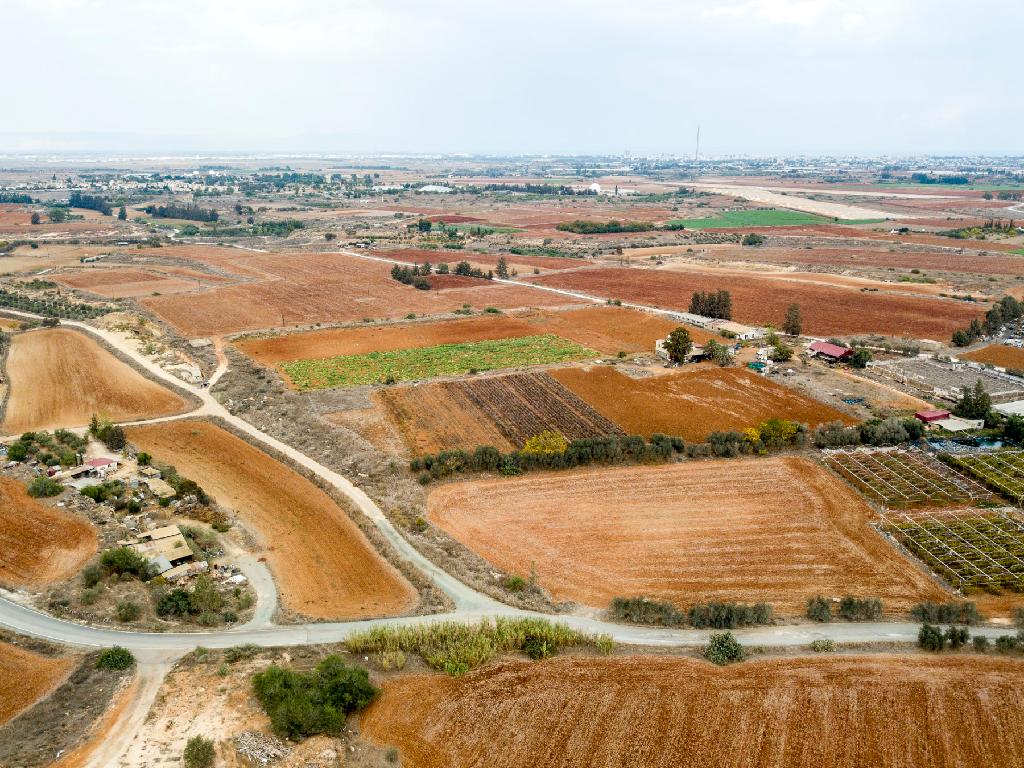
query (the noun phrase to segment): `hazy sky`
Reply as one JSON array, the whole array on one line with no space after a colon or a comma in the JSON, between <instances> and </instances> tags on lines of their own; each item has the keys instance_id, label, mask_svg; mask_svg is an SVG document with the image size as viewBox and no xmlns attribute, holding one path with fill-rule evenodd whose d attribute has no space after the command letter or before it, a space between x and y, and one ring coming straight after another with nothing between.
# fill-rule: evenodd
<instances>
[{"instance_id":1,"label":"hazy sky","mask_svg":"<svg viewBox=\"0 0 1024 768\"><path fill-rule=\"evenodd\" d=\"M809 154L1024 153L1019 40L1024 32L1024 2L1014 0L702 0L209 0L0 0L0 18L7 75L0 110L0 150L103 149L142 151L257 150L540 153L587 152L692 153L697 123L702 125L702 154Z\"/></svg>"}]
</instances>

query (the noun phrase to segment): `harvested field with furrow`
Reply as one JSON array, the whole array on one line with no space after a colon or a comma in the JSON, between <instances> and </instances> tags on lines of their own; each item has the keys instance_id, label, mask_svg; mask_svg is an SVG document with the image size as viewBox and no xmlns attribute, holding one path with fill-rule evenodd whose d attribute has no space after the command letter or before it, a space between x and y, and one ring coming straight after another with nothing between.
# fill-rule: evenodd
<instances>
[{"instance_id":1,"label":"harvested field with furrow","mask_svg":"<svg viewBox=\"0 0 1024 768\"><path fill-rule=\"evenodd\" d=\"M1018 715L1024 703L1024 664L1014 659L971 656L910 656L857 655L828 658L766 658L722 668L695 659L665 657L559 658L539 663L508 660L456 678L438 674L405 675L388 680L379 699L359 717L362 732L382 745L397 745L406 768L621 768L625 766L717 768L885 768L1024 765L1024 720Z\"/></svg>"},{"instance_id":2,"label":"harvested field with furrow","mask_svg":"<svg viewBox=\"0 0 1024 768\"><path fill-rule=\"evenodd\" d=\"M552 376L628 433L647 436L658 432L682 437L690 441L702 441L713 431L743 430L771 418L783 418L813 425L834 421L853 422L850 417L835 409L761 376L739 368L700 367L636 380L610 367L596 366L589 368L564 368L551 371Z\"/></svg>"},{"instance_id":3,"label":"harvested field with furrow","mask_svg":"<svg viewBox=\"0 0 1024 768\"><path fill-rule=\"evenodd\" d=\"M604 417L546 373L524 373L472 379L445 385L464 391L469 398L513 445L520 447L532 436L546 430L555 430L570 440L592 437L624 434L621 428Z\"/></svg>"},{"instance_id":4,"label":"harvested field with furrow","mask_svg":"<svg viewBox=\"0 0 1024 768\"><path fill-rule=\"evenodd\" d=\"M733 319L743 323L780 325L790 304L796 303L801 307L804 332L821 335L843 335L875 333L945 340L955 330L966 326L983 313L978 305L950 300L867 292L852 288L775 280L769 277L705 274L694 271L680 272L647 269L610 267L589 269L530 278L536 284L581 291L602 298L619 299L686 312L693 292L728 289L732 295Z\"/></svg>"},{"instance_id":5,"label":"harvested field with furrow","mask_svg":"<svg viewBox=\"0 0 1024 768\"><path fill-rule=\"evenodd\" d=\"M8 722L55 689L70 673L77 663L76 657L50 657L27 650L12 644L0 642L0 726Z\"/></svg>"},{"instance_id":6,"label":"harvested field with furrow","mask_svg":"<svg viewBox=\"0 0 1024 768\"><path fill-rule=\"evenodd\" d=\"M325 493L308 480L241 439L208 422L186 420L127 429L130 443L173 465L185 476L194 480L222 505L234 510L263 546L269 566L277 583L283 607L299 615L319 619L353 619L400 614L414 608L417 594L404 578L376 552L349 516Z\"/></svg>"},{"instance_id":7,"label":"harvested field with furrow","mask_svg":"<svg viewBox=\"0 0 1024 768\"><path fill-rule=\"evenodd\" d=\"M188 404L175 393L145 378L84 334L66 329L56 328L26 332L13 336L7 363L11 389L1 430L7 434L20 434L24 431L82 426L88 424L93 414L116 421L124 421L162 416L182 412Z\"/></svg>"},{"instance_id":8,"label":"harvested field with furrow","mask_svg":"<svg viewBox=\"0 0 1024 768\"><path fill-rule=\"evenodd\" d=\"M0 477L0 584L6 588L36 590L74 576L97 550L97 537L91 525L83 519L58 508L41 503L27 494L25 484L13 478Z\"/></svg>"},{"instance_id":9,"label":"harvested field with furrow","mask_svg":"<svg viewBox=\"0 0 1024 768\"><path fill-rule=\"evenodd\" d=\"M535 568L540 584L556 598L603 608L616 596L645 596L668 600L681 607L711 600L747 602L767 601L781 614L803 615L807 598L816 594L839 597L847 594L882 598L888 611L904 611L920 600L945 598L947 594L922 571L896 551L869 524L874 512L859 496L820 466L800 457L692 461L666 466L543 473L515 479L489 479L445 485L431 491L427 501L429 518L457 540L503 570L524 575Z\"/></svg>"},{"instance_id":10,"label":"harvested field with furrow","mask_svg":"<svg viewBox=\"0 0 1024 768\"><path fill-rule=\"evenodd\" d=\"M980 349L960 355L960 357L977 362L987 363L1009 369L1024 370L1024 349L1002 344L991 344Z\"/></svg>"}]
</instances>

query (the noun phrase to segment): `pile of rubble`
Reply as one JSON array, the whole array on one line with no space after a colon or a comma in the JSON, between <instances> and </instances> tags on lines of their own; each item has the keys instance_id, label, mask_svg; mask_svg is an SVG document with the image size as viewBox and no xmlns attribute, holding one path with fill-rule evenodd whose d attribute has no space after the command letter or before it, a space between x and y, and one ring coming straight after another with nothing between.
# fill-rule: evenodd
<instances>
[{"instance_id":1,"label":"pile of rubble","mask_svg":"<svg viewBox=\"0 0 1024 768\"><path fill-rule=\"evenodd\" d=\"M288 755L291 751L283 742L276 738L256 731L245 731L235 737L234 742L237 753L254 765L266 765Z\"/></svg>"}]
</instances>

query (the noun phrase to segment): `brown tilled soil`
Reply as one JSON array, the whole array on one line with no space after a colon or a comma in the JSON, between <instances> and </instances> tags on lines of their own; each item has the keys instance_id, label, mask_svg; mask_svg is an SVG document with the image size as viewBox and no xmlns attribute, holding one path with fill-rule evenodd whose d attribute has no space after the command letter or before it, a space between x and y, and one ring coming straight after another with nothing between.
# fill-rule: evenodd
<instances>
[{"instance_id":1,"label":"brown tilled soil","mask_svg":"<svg viewBox=\"0 0 1024 768\"><path fill-rule=\"evenodd\" d=\"M78 663L74 657L55 657L43 655L0 641L0 725L5 724L58 686Z\"/></svg>"},{"instance_id":2,"label":"brown tilled soil","mask_svg":"<svg viewBox=\"0 0 1024 768\"><path fill-rule=\"evenodd\" d=\"M178 293L198 288L198 283L157 273L135 269L123 269L115 268L86 270L64 275L57 276L56 280L64 285L108 298L136 297L150 295L156 292L163 294Z\"/></svg>"},{"instance_id":3,"label":"brown tilled soil","mask_svg":"<svg viewBox=\"0 0 1024 768\"><path fill-rule=\"evenodd\" d=\"M975 351L960 355L960 357L978 362L986 363L1010 369L1024 370L1024 349L1016 348L1007 345L997 344L992 344Z\"/></svg>"},{"instance_id":4,"label":"brown tilled soil","mask_svg":"<svg viewBox=\"0 0 1024 768\"><path fill-rule=\"evenodd\" d=\"M605 365L588 368L574 367L552 370L551 375L628 433L648 436L658 432L700 442L712 431L742 430L772 418L783 418L813 425L839 420L851 421L850 417L831 407L745 369L700 366L652 377L635 379Z\"/></svg>"},{"instance_id":5,"label":"brown tilled soil","mask_svg":"<svg viewBox=\"0 0 1024 768\"><path fill-rule=\"evenodd\" d=\"M181 397L149 380L109 353L96 342L82 334L72 330L58 328L32 331L14 336L6 365L11 381L11 390L1 431L10 435L33 430L87 425L93 413L112 420L122 421L167 415L183 411L188 406Z\"/></svg>"},{"instance_id":6,"label":"brown tilled soil","mask_svg":"<svg viewBox=\"0 0 1024 768\"><path fill-rule=\"evenodd\" d=\"M599 659L560 658L540 663L505 661L456 678L435 674L408 675L388 681L381 696L360 718L363 734L383 744L398 746L405 768L622 768L626 766L710 768L948 768L1024 765L1024 665L1019 660L970 656L857 655L840 657L761 659L722 668L691 658L633 657Z\"/></svg>"},{"instance_id":7,"label":"brown tilled soil","mask_svg":"<svg viewBox=\"0 0 1024 768\"><path fill-rule=\"evenodd\" d=\"M680 272L635 268L609 267L546 275L529 279L539 284L582 291L599 297L622 299L686 312L693 292L726 289L732 294L734 320L744 323L781 325L789 306L794 302L801 307L804 333L831 335L876 333L924 338L943 339L981 314L980 306L957 301L867 292L855 288L776 280L770 277L706 274L694 271Z\"/></svg>"},{"instance_id":8,"label":"brown tilled soil","mask_svg":"<svg viewBox=\"0 0 1024 768\"><path fill-rule=\"evenodd\" d=\"M17 479L0 477L0 585L10 588L37 590L49 584L62 581L73 576L97 550L97 537L91 525L82 518L42 503L28 496L25 485Z\"/></svg>"},{"instance_id":9,"label":"brown tilled soil","mask_svg":"<svg viewBox=\"0 0 1024 768\"><path fill-rule=\"evenodd\" d=\"M948 597L930 578L903 557L869 526L872 511L861 498L820 466L799 456L688 462L653 468L621 468L537 474L514 479L490 479L439 486L428 495L428 514L434 522L460 542L506 571L528 574L535 566L540 584L556 598L603 608L616 596L647 596L668 600L682 607L709 600L768 601L782 614L802 614L810 595L880 597L889 611L904 611L917 601Z\"/></svg>"},{"instance_id":10,"label":"brown tilled soil","mask_svg":"<svg viewBox=\"0 0 1024 768\"><path fill-rule=\"evenodd\" d=\"M280 591L282 606L291 612L317 619L351 619L400 614L416 606L417 593L399 573L379 556L345 512L314 484L239 438L207 422L183 421L128 429L129 440L158 459L172 464L185 476L196 481L223 506L233 509L261 542Z\"/></svg>"}]
</instances>

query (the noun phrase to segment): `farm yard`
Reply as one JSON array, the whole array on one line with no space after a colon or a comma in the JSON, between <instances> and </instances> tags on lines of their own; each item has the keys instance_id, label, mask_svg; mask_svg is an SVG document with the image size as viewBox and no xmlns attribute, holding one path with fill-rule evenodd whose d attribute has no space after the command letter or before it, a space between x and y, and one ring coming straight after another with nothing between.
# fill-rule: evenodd
<instances>
[{"instance_id":1,"label":"farm yard","mask_svg":"<svg viewBox=\"0 0 1024 768\"><path fill-rule=\"evenodd\" d=\"M57 687L71 672L78 661L72 656L62 657L46 656L7 642L0 642L0 725L7 723Z\"/></svg>"},{"instance_id":2,"label":"farm yard","mask_svg":"<svg viewBox=\"0 0 1024 768\"><path fill-rule=\"evenodd\" d=\"M883 506L898 509L927 506L994 505L999 501L988 489L929 454L919 450L839 450L826 452L823 458L824 464L847 481L867 498Z\"/></svg>"},{"instance_id":3,"label":"farm yard","mask_svg":"<svg viewBox=\"0 0 1024 768\"><path fill-rule=\"evenodd\" d=\"M9 589L23 589L36 590L74 576L97 550L97 537L91 525L85 520L59 508L41 503L27 494L25 484L12 478L0 477L0 585Z\"/></svg>"},{"instance_id":4,"label":"farm yard","mask_svg":"<svg viewBox=\"0 0 1024 768\"><path fill-rule=\"evenodd\" d=\"M765 658L723 668L689 658L639 656L602 659L563 657L537 664L512 659L456 678L435 674L404 675L387 680L379 699L359 717L362 731L382 745L397 745L407 768L528 768L554 764L564 768L619 768L626 765L671 768L678 766L770 766L790 768L905 768L909 766L1015 765L1024 762L1024 728L1017 713L1024 704L1024 667L1012 659L963 656L926 656L845 655L832 658Z\"/></svg>"},{"instance_id":5,"label":"farm yard","mask_svg":"<svg viewBox=\"0 0 1024 768\"><path fill-rule=\"evenodd\" d=\"M915 358L902 358L894 360L883 361L867 370L863 375L895 382L905 388L928 395L943 396L954 400L960 392L972 387L978 382L997 402L1024 397L1024 380L994 371L959 363L947 363L935 360Z\"/></svg>"},{"instance_id":6,"label":"farm yard","mask_svg":"<svg viewBox=\"0 0 1024 768\"><path fill-rule=\"evenodd\" d=\"M914 512L889 512L884 515L883 529L954 588L962 590L1004 588L1024 593L1024 521L1017 511L997 510L987 512L974 509L957 510L922 510Z\"/></svg>"},{"instance_id":7,"label":"farm yard","mask_svg":"<svg viewBox=\"0 0 1024 768\"><path fill-rule=\"evenodd\" d=\"M904 611L917 601L943 599L945 592L886 542L869 524L873 512L857 495L816 464L797 456L692 462L652 468L620 468L552 473L513 479L490 479L439 486L428 494L428 517L454 538L507 572L526 574L534 567L540 584L557 599L603 608L616 596L644 596L667 600L680 607L709 600L771 603L778 613L802 616L807 598L813 594L870 596L882 599L888 611Z\"/></svg>"},{"instance_id":8,"label":"farm yard","mask_svg":"<svg viewBox=\"0 0 1024 768\"><path fill-rule=\"evenodd\" d=\"M947 461L965 470L990 488L994 489L1018 505L1024 504L1024 450L1006 450L986 453L948 455Z\"/></svg>"},{"instance_id":9,"label":"farm yard","mask_svg":"<svg viewBox=\"0 0 1024 768\"><path fill-rule=\"evenodd\" d=\"M771 418L783 418L813 425L834 421L851 421L847 415L766 378L738 368L699 367L642 378L634 378L606 365L588 368L565 368L551 371L552 376L629 434L648 436L658 432L682 437L687 440L701 442L713 431L743 430Z\"/></svg>"},{"instance_id":10,"label":"farm yard","mask_svg":"<svg viewBox=\"0 0 1024 768\"><path fill-rule=\"evenodd\" d=\"M945 299L864 292L856 288L783 281L768 277L708 274L695 271L682 272L644 268L596 267L527 278L532 283L584 292L597 297L636 302L671 310L688 311L692 293L728 288L732 296L733 319L743 323L781 325L789 304L798 303L802 309L804 333L841 336L866 333L877 333L920 338L948 338L953 331L966 326L982 313L977 305Z\"/></svg>"},{"instance_id":11,"label":"farm yard","mask_svg":"<svg viewBox=\"0 0 1024 768\"><path fill-rule=\"evenodd\" d=\"M381 558L346 512L324 492L297 473L237 437L208 422L186 420L127 429L129 442L174 466L184 475L194 480L221 505L234 511L256 537L277 583L283 607L294 615L320 619L361 618L400 614L412 609L416 603L416 592L395 569Z\"/></svg>"},{"instance_id":12,"label":"farm yard","mask_svg":"<svg viewBox=\"0 0 1024 768\"><path fill-rule=\"evenodd\" d=\"M122 421L174 414L185 410L187 404L181 397L144 377L84 334L63 328L54 328L18 334L13 337L7 363L11 377L9 398L0 431L9 434L19 434L26 431L81 426L88 424L93 414L112 420Z\"/></svg>"},{"instance_id":13,"label":"farm yard","mask_svg":"<svg viewBox=\"0 0 1024 768\"><path fill-rule=\"evenodd\" d=\"M342 356L318 360L298 360L281 364L281 368L291 385L301 391L341 386L353 386L401 381L419 380L503 368L550 364L598 357L595 351L551 334L506 339L490 340Z\"/></svg>"}]
</instances>

